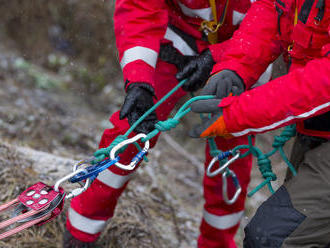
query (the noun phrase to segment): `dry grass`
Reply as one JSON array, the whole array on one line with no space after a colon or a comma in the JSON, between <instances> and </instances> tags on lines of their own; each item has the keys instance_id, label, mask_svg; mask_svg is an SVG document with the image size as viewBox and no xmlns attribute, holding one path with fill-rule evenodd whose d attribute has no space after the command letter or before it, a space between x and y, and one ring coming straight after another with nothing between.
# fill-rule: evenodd
<instances>
[{"instance_id":1,"label":"dry grass","mask_svg":"<svg viewBox=\"0 0 330 248\"><path fill-rule=\"evenodd\" d=\"M184 234L181 235L181 227L187 219L177 217L177 205L166 198L163 189L153 187L153 179L144 173L137 175L135 180L121 198L115 216L111 221L99 240L97 246L102 247L116 248L133 247L145 248L150 247L160 248L173 247L179 247L182 240L187 239ZM42 175L35 171L35 167L32 162L22 157L20 153L11 146L6 144L0 143L0 183L2 186L0 190L0 202L4 203L14 198L28 186L40 180L40 177L44 177L44 183L54 184L55 179ZM45 247L49 248L56 247L61 247L62 234L64 231L65 215L63 212L58 218L40 227L34 227L15 235L0 242L0 247ZM142 190L137 185L148 185ZM69 204L66 204L66 210Z\"/></svg>"}]
</instances>

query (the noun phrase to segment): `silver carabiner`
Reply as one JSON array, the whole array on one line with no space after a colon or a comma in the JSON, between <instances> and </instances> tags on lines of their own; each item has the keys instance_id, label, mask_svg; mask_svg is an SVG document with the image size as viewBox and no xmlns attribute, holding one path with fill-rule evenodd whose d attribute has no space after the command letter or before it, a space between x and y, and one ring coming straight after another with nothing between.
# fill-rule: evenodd
<instances>
[{"instance_id":1,"label":"silver carabiner","mask_svg":"<svg viewBox=\"0 0 330 248\"><path fill-rule=\"evenodd\" d=\"M132 159L130 164L126 165L119 163L120 162L115 163L116 166L124 170L133 170L136 166L138 163L148 151L150 146L150 144L149 140L147 140L143 149ZM110 158L111 160L115 159L116 152L123 147L129 144L131 144L143 138L146 138L147 136L146 134L142 134L142 133L137 135L132 138L126 140L120 143L113 148L110 153Z\"/></svg>"},{"instance_id":2,"label":"silver carabiner","mask_svg":"<svg viewBox=\"0 0 330 248\"><path fill-rule=\"evenodd\" d=\"M231 205L236 202L238 198L241 193L242 189L237 178L236 174L231 170L226 170L222 175L223 186L222 188L223 198L225 202L229 205ZM229 175L232 179L236 189L236 191L234 195L230 200L228 196L227 183L227 179ZM226 175L229 174L228 176Z\"/></svg>"},{"instance_id":3,"label":"silver carabiner","mask_svg":"<svg viewBox=\"0 0 330 248\"><path fill-rule=\"evenodd\" d=\"M234 156L223 165L221 166L217 169L213 171L212 172L213 167L215 164L219 159L219 157L217 156L212 159L207 168L207 169L206 173L208 177L214 177L221 173L223 173L226 168L238 159L239 159L240 155L240 154L239 150ZM220 164L220 161L219 162Z\"/></svg>"},{"instance_id":4,"label":"silver carabiner","mask_svg":"<svg viewBox=\"0 0 330 248\"><path fill-rule=\"evenodd\" d=\"M63 177L56 182L54 186L54 190L58 192L59 192L59 188L62 183L68 180L78 174L83 172L87 173L86 169L80 168L69 174ZM91 183L91 181L89 177L88 180L87 178L83 187L77 188L73 190L69 193L66 195L65 199L70 199L77 196L81 194L88 189Z\"/></svg>"}]
</instances>

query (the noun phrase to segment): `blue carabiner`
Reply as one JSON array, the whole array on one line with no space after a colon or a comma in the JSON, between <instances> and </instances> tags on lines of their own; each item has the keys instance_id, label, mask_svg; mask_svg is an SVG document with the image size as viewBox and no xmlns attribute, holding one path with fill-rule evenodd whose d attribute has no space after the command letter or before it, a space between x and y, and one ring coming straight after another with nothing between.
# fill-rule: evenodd
<instances>
[{"instance_id":1,"label":"blue carabiner","mask_svg":"<svg viewBox=\"0 0 330 248\"><path fill-rule=\"evenodd\" d=\"M135 164L138 164L148 152L147 150L143 149L135 155L132 159L130 165L135 166L137 165Z\"/></svg>"},{"instance_id":2,"label":"blue carabiner","mask_svg":"<svg viewBox=\"0 0 330 248\"><path fill-rule=\"evenodd\" d=\"M94 165L89 166L85 168L85 172L81 172L68 180L72 183L76 183L86 179L89 178L90 178L92 182L99 174L100 173L111 166L119 161L119 156L116 156L114 160L107 159L99 162Z\"/></svg>"}]
</instances>

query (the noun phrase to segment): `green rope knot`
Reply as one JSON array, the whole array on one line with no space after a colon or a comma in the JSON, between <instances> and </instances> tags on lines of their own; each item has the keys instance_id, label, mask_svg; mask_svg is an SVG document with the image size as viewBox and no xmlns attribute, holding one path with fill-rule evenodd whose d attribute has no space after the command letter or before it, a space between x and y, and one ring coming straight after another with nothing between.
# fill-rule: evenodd
<instances>
[{"instance_id":1,"label":"green rope knot","mask_svg":"<svg viewBox=\"0 0 330 248\"><path fill-rule=\"evenodd\" d=\"M266 185L268 186L270 192L273 193L274 193L274 189L272 188L271 181L275 181L277 178L276 174L274 173L273 173L272 169L271 162L268 157L263 154L260 154L257 159L258 159L258 163L259 169L262 175L265 180L262 182L251 191L248 194L249 197L253 196L254 194Z\"/></svg>"},{"instance_id":2,"label":"green rope knot","mask_svg":"<svg viewBox=\"0 0 330 248\"><path fill-rule=\"evenodd\" d=\"M285 128L279 136L275 136L274 139L274 141L272 145L275 148L283 147L287 141L289 141L292 137L296 136L296 130L295 125L290 125Z\"/></svg>"},{"instance_id":3,"label":"green rope knot","mask_svg":"<svg viewBox=\"0 0 330 248\"><path fill-rule=\"evenodd\" d=\"M155 128L160 131L168 131L174 128L179 124L179 120L172 118L167 119L169 120L164 121L160 121L155 124Z\"/></svg>"},{"instance_id":4,"label":"green rope knot","mask_svg":"<svg viewBox=\"0 0 330 248\"><path fill-rule=\"evenodd\" d=\"M258 163L259 169L264 179L268 179L272 181L274 181L278 178L277 177L275 173L273 173L270 159L263 155L260 155L258 158Z\"/></svg>"},{"instance_id":5,"label":"green rope knot","mask_svg":"<svg viewBox=\"0 0 330 248\"><path fill-rule=\"evenodd\" d=\"M96 151L94 154L95 159L92 162L92 163L96 163L101 161L108 157L109 157L110 152L113 148L114 147L120 143L126 140L127 138L127 137L123 135L119 135L119 136L115 138L113 142L106 148L102 148ZM119 153L123 153L127 146L125 146L118 150Z\"/></svg>"}]
</instances>

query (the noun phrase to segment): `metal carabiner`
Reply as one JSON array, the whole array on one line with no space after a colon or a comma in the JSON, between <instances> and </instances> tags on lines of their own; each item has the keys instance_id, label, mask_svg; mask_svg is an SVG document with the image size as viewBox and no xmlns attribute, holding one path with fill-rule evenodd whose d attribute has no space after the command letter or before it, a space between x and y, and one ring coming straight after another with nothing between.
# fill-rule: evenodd
<instances>
[{"instance_id":1,"label":"metal carabiner","mask_svg":"<svg viewBox=\"0 0 330 248\"><path fill-rule=\"evenodd\" d=\"M223 186L222 188L223 198L225 202L229 205L231 205L236 202L242 190L242 189L239 183L238 179L236 175L232 170L228 169L222 175ZM229 176L231 177L233 182L236 189L236 191L234 195L230 200L228 196L227 185L227 179ZM228 174L230 175L227 175Z\"/></svg>"},{"instance_id":2,"label":"metal carabiner","mask_svg":"<svg viewBox=\"0 0 330 248\"><path fill-rule=\"evenodd\" d=\"M143 149L133 157L130 164L126 165L122 164L118 162L115 163L116 166L124 170L133 170L140 161L141 161L148 151L150 146L150 144L149 140L147 140ZM147 136L146 134L142 134L142 133L137 135L132 138L126 140L120 143L113 148L110 153L110 159L113 160L115 159L116 152L123 147L129 144L131 144L143 138L146 138Z\"/></svg>"},{"instance_id":3,"label":"metal carabiner","mask_svg":"<svg viewBox=\"0 0 330 248\"><path fill-rule=\"evenodd\" d=\"M63 177L56 182L54 186L54 190L58 192L59 192L59 188L62 183L79 174L80 173L87 173L87 171L85 169L81 168L82 169L77 169L77 170ZM70 199L77 196L81 194L88 189L91 183L91 182L90 178L87 178L83 187L76 188L66 195L65 199Z\"/></svg>"},{"instance_id":4,"label":"metal carabiner","mask_svg":"<svg viewBox=\"0 0 330 248\"><path fill-rule=\"evenodd\" d=\"M219 157L219 156L214 157L209 164L207 168L207 169L206 173L208 177L214 177L223 172L227 167L238 159L239 159L240 155L240 154L239 150L234 156L223 165L219 167L219 168L213 171L212 172L213 167L218 160L220 164Z\"/></svg>"}]
</instances>

